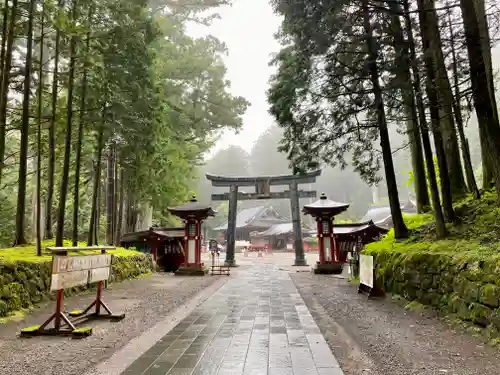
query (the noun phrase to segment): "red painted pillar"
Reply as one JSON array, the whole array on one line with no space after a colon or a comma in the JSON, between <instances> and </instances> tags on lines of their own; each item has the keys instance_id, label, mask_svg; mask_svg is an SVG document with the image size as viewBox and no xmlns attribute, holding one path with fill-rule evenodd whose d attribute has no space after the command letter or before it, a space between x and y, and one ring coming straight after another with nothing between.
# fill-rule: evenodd
<instances>
[{"instance_id":1,"label":"red painted pillar","mask_svg":"<svg viewBox=\"0 0 500 375\"><path fill-rule=\"evenodd\" d=\"M198 219L195 222L196 227L195 246L195 267L200 268L201 266L201 223Z\"/></svg>"},{"instance_id":2,"label":"red painted pillar","mask_svg":"<svg viewBox=\"0 0 500 375\"><path fill-rule=\"evenodd\" d=\"M201 267L201 221L194 219L190 219L185 222L185 267L197 268Z\"/></svg>"},{"instance_id":3,"label":"red painted pillar","mask_svg":"<svg viewBox=\"0 0 500 375\"><path fill-rule=\"evenodd\" d=\"M340 258L338 253L335 239L334 235L333 222L333 218L330 218L329 222L330 230L330 240L331 246L330 244L331 254L331 258L332 262L338 262Z\"/></svg>"},{"instance_id":4,"label":"red painted pillar","mask_svg":"<svg viewBox=\"0 0 500 375\"><path fill-rule=\"evenodd\" d=\"M184 266L187 267L188 267L188 261L189 241L189 220L186 220L184 221L185 225L185 229L184 248Z\"/></svg>"},{"instance_id":5,"label":"red painted pillar","mask_svg":"<svg viewBox=\"0 0 500 375\"><path fill-rule=\"evenodd\" d=\"M325 263L324 250L324 243L323 232L322 219L320 218L316 218L317 224L317 234L318 242L319 256L319 260L320 264L324 264Z\"/></svg>"},{"instance_id":6,"label":"red painted pillar","mask_svg":"<svg viewBox=\"0 0 500 375\"><path fill-rule=\"evenodd\" d=\"M339 258L337 250L334 236L333 231L333 221L331 217L322 217L318 219L318 234L319 238L320 258L320 264L327 263L338 262Z\"/></svg>"}]
</instances>

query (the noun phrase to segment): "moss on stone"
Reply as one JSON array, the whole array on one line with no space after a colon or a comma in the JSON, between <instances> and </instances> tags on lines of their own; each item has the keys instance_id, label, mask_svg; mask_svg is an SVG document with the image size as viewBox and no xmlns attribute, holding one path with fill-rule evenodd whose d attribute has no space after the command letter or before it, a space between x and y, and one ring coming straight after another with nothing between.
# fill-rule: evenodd
<instances>
[{"instance_id":1,"label":"moss on stone","mask_svg":"<svg viewBox=\"0 0 500 375\"><path fill-rule=\"evenodd\" d=\"M7 249L11 257L0 256L0 317L4 317L22 309L27 309L45 300L54 298L54 293L50 293L51 273L51 257L45 257L31 261L31 253L27 254L26 260L20 260L12 255L12 249ZM113 257L110 282L118 282L127 279L135 278L152 272L153 264L150 256L136 251L117 249ZM65 290L65 296L77 294L95 288L95 285L84 285ZM21 248L21 254L26 253L26 248ZM1 256L4 250L0 250Z\"/></svg>"},{"instance_id":2,"label":"moss on stone","mask_svg":"<svg viewBox=\"0 0 500 375\"><path fill-rule=\"evenodd\" d=\"M488 283L480 287L479 296L479 302L492 308L496 308L500 306L500 287L493 284Z\"/></svg>"}]
</instances>

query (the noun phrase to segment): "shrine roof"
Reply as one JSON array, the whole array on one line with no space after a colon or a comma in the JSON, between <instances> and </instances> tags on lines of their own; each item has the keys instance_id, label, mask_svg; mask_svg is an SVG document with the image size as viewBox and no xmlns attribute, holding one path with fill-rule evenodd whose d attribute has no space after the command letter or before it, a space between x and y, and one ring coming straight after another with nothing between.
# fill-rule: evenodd
<instances>
[{"instance_id":1,"label":"shrine roof","mask_svg":"<svg viewBox=\"0 0 500 375\"><path fill-rule=\"evenodd\" d=\"M285 234L293 233L293 223L291 222L287 222L289 223L285 223L277 224L266 230L262 232L257 233L258 238L259 237L270 236L275 236ZM308 234L315 233L315 230L311 229L312 228L303 227L302 230L303 234Z\"/></svg>"},{"instance_id":2,"label":"shrine roof","mask_svg":"<svg viewBox=\"0 0 500 375\"><path fill-rule=\"evenodd\" d=\"M236 228L242 228L251 226L260 227L270 227L276 224L281 223L286 220L270 206L258 206L242 210L237 213L236 222ZM226 230L228 224L227 220L225 223L213 229L215 230ZM270 212L276 216L274 217L265 217Z\"/></svg>"},{"instance_id":3,"label":"shrine roof","mask_svg":"<svg viewBox=\"0 0 500 375\"><path fill-rule=\"evenodd\" d=\"M376 206L369 209L366 213L361 220L364 221L372 221L377 224L392 227L392 218L391 211L389 206ZM407 215L411 215L416 214L416 208L411 202L407 204L401 204L401 208L403 213Z\"/></svg>"},{"instance_id":4,"label":"shrine roof","mask_svg":"<svg viewBox=\"0 0 500 375\"><path fill-rule=\"evenodd\" d=\"M157 236L165 239L182 238L184 237L184 227L162 228L157 227L153 227L147 230L135 232L126 233L122 236L121 241L122 243L142 241L152 237Z\"/></svg>"},{"instance_id":5,"label":"shrine roof","mask_svg":"<svg viewBox=\"0 0 500 375\"><path fill-rule=\"evenodd\" d=\"M334 224L333 229L333 233L338 235L357 234L369 231L369 230L373 230L383 234L387 233L389 229L379 226L372 221L367 221L365 222L356 223L342 224Z\"/></svg>"}]
</instances>

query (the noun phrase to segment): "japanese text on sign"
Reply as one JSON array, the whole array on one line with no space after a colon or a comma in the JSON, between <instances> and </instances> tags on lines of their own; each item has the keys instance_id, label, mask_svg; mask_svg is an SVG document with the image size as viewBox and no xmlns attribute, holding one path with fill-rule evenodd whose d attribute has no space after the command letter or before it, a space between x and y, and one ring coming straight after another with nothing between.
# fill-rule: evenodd
<instances>
[{"instance_id":1,"label":"japanese text on sign","mask_svg":"<svg viewBox=\"0 0 500 375\"><path fill-rule=\"evenodd\" d=\"M58 290L105 280L109 279L112 254L98 254L100 255L78 256L71 257L63 256L53 256L52 267L51 290Z\"/></svg>"}]
</instances>

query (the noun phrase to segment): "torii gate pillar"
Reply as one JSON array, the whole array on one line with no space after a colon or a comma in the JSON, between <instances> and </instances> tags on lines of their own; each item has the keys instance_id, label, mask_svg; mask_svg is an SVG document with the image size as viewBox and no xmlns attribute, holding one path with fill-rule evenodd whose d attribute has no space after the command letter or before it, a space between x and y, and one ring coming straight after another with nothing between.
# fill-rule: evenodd
<instances>
[{"instance_id":1,"label":"torii gate pillar","mask_svg":"<svg viewBox=\"0 0 500 375\"><path fill-rule=\"evenodd\" d=\"M231 185L230 188L229 198L228 217L228 227L226 233L226 256L225 265L231 267L236 267L235 256L235 239L237 211L238 189L238 185Z\"/></svg>"}]
</instances>

